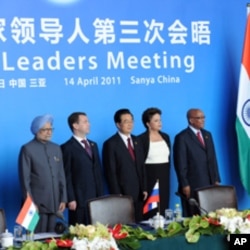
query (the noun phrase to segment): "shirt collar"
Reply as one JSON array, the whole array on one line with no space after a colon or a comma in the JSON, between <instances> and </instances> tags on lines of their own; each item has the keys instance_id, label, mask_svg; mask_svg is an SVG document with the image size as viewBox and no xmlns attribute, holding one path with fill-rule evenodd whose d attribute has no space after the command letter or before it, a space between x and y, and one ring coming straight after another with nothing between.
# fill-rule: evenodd
<instances>
[{"instance_id":1,"label":"shirt collar","mask_svg":"<svg viewBox=\"0 0 250 250\"><path fill-rule=\"evenodd\" d=\"M85 139L86 140L88 139L86 137L84 138L79 137L75 135L72 136L80 143L81 143L81 141Z\"/></svg>"},{"instance_id":2,"label":"shirt collar","mask_svg":"<svg viewBox=\"0 0 250 250\"><path fill-rule=\"evenodd\" d=\"M189 124L189 128L195 133L196 136L197 132L201 132L201 130L199 130L190 125Z\"/></svg>"}]
</instances>

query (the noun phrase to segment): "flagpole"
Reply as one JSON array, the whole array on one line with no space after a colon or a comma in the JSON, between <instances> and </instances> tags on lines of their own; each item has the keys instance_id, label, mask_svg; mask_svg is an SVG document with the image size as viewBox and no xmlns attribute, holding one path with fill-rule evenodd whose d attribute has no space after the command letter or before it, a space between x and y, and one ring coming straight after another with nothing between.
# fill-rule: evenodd
<instances>
[{"instance_id":1,"label":"flagpole","mask_svg":"<svg viewBox=\"0 0 250 250\"><path fill-rule=\"evenodd\" d=\"M158 207L158 212L160 215L160 200L159 198ZM156 183L158 183L159 190L159 194L160 192L159 179L158 180L157 178Z\"/></svg>"},{"instance_id":2,"label":"flagpole","mask_svg":"<svg viewBox=\"0 0 250 250\"><path fill-rule=\"evenodd\" d=\"M247 17L249 15L250 11L250 3L247 3Z\"/></svg>"},{"instance_id":3,"label":"flagpole","mask_svg":"<svg viewBox=\"0 0 250 250\"><path fill-rule=\"evenodd\" d=\"M249 125L250 119L248 111L250 106L250 87L249 83L250 71L250 3L247 3L246 8L247 12L247 16L243 46L241 65L240 72L238 93L236 115L236 131L238 146L238 157L240 178L243 186L250 195L249 169L250 159L250 129Z\"/></svg>"}]
</instances>

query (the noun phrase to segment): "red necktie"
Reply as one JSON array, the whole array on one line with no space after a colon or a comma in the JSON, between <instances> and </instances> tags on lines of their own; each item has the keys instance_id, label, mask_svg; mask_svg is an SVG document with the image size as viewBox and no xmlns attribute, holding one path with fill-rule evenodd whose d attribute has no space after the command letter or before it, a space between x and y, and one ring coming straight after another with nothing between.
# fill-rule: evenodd
<instances>
[{"instance_id":1,"label":"red necktie","mask_svg":"<svg viewBox=\"0 0 250 250\"><path fill-rule=\"evenodd\" d=\"M201 135L200 131L197 132L197 137L199 141L202 145L204 148L205 146L205 144Z\"/></svg>"},{"instance_id":2,"label":"red necktie","mask_svg":"<svg viewBox=\"0 0 250 250\"><path fill-rule=\"evenodd\" d=\"M129 138L127 138L128 146L128 150L133 160L135 160L135 157L134 150L131 143L131 139Z\"/></svg>"},{"instance_id":3,"label":"red necktie","mask_svg":"<svg viewBox=\"0 0 250 250\"><path fill-rule=\"evenodd\" d=\"M85 139L81 141L84 145L85 147L85 149L89 156L92 158L92 151L90 146L86 139Z\"/></svg>"}]
</instances>

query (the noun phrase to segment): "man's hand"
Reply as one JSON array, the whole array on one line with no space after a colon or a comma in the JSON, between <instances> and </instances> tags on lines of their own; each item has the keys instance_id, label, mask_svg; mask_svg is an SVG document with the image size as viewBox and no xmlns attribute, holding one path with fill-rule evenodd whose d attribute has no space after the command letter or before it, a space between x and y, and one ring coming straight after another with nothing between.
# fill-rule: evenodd
<instances>
[{"instance_id":1,"label":"man's hand","mask_svg":"<svg viewBox=\"0 0 250 250\"><path fill-rule=\"evenodd\" d=\"M58 211L61 212L63 212L66 206L67 205L63 202L61 202L59 206L59 207Z\"/></svg>"},{"instance_id":2,"label":"man's hand","mask_svg":"<svg viewBox=\"0 0 250 250\"><path fill-rule=\"evenodd\" d=\"M190 186L185 186L187 187L183 187L182 190L183 193L186 197L188 200L190 197L191 191Z\"/></svg>"},{"instance_id":3,"label":"man's hand","mask_svg":"<svg viewBox=\"0 0 250 250\"><path fill-rule=\"evenodd\" d=\"M74 210L72 211L76 210L77 205L76 201L72 201L68 203L68 206L69 210Z\"/></svg>"},{"instance_id":4,"label":"man's hand","mask_svg":"<svg viewBox=\"0 0 250 250\"><path fill-rule=\"evenodd\" d=\"M145 202L146 198L147 200L148 194L145 190L143 193L143 199Z\"/></svg>"}]
</instances>

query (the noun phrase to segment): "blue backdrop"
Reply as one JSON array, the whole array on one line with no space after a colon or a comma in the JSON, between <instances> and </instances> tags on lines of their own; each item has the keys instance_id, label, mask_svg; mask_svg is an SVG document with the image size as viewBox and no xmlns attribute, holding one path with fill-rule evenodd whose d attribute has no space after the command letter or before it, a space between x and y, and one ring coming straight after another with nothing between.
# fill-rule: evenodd
<instances>
[{"instance_id":1,"label":"blue backdrop","mask_svg":"<svg viewBox=\"0 0 250 250\"><path fill-rule=\"evenodd\" d=\"M29 125L35 116L47 113L53 114L55 120L53 141L60 144L66 141L71 135L67 122L68 115L75 111L83 111L87 113L91 123L91 131L89 138L97 142L101 151L103 141L116 131L113 119L114 112L120 108L127 107L133 112L135 119L134 135L145 131L141 121L141 114L148 107L155 106L162 109L163 131L168 133L173 143L175 134L187 126L186 111L192 107L200 107L206 115L206 129L212 131L217 152L222 184L232 184L236 186L240 210L249 207L249 197L241 185L238 168L235 123L237 93L246 18L246 0L208 1L154 0L140 1L122 0L124 1L108 0L104 1L90 0L9 0L0 2L0 102L1 118L0 141L0 206L6 210L8 226L11 231L20 208L20 192L17 171L17 159L21 145L32 139ZM177 180L172 163L171 182L171 208L180 199L174 195L177 188Z\"/></svg>"}]
</instances>

